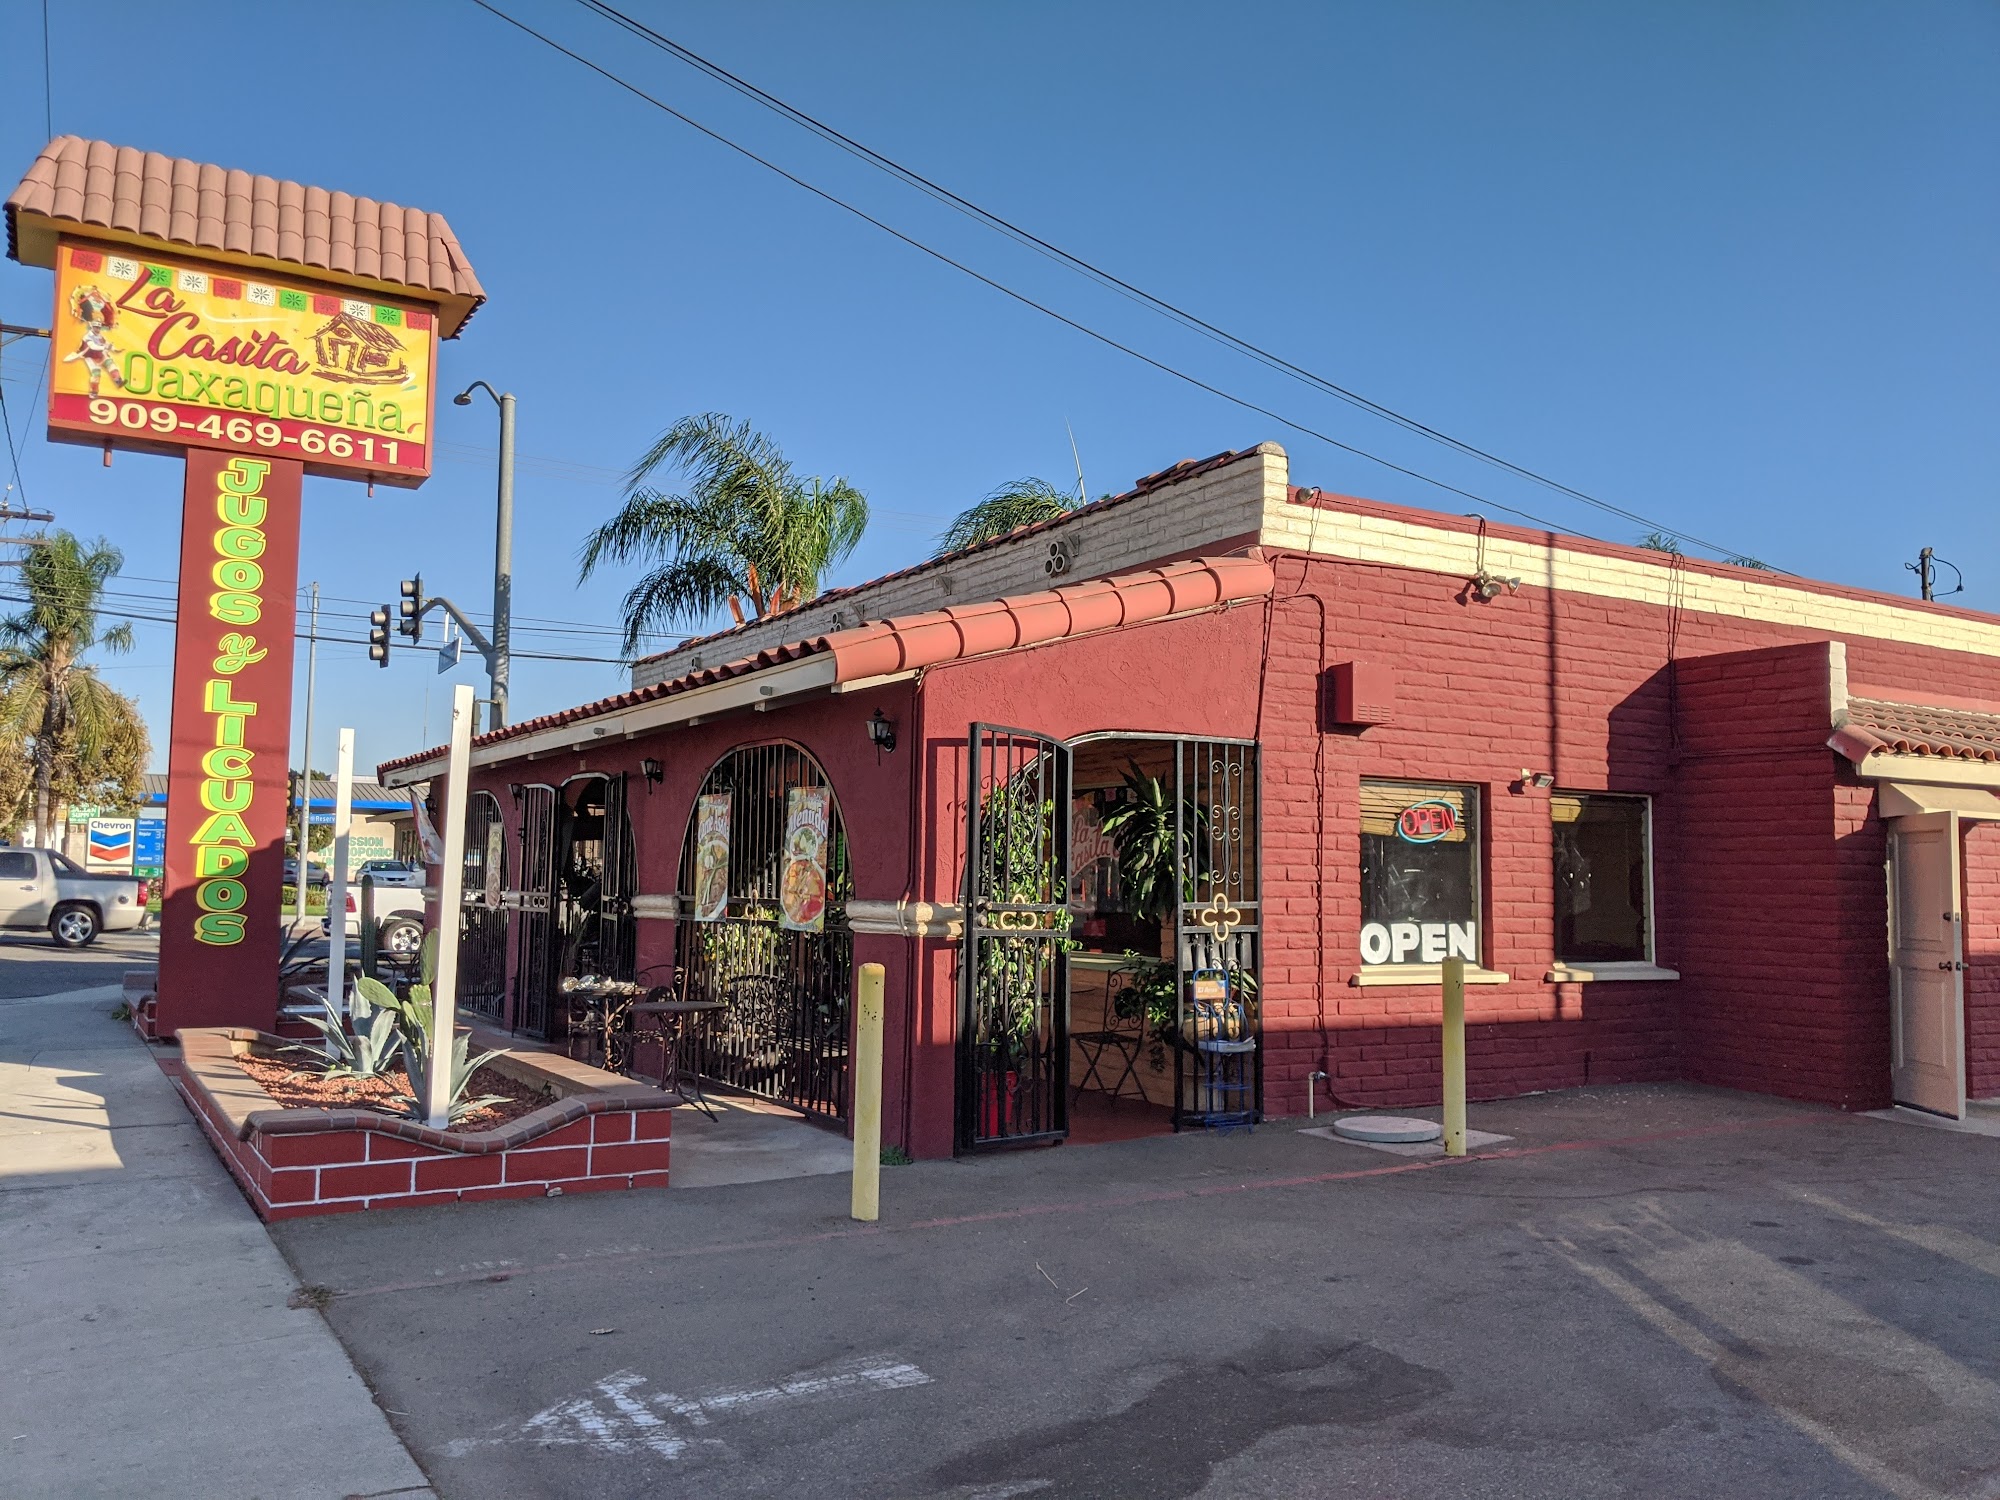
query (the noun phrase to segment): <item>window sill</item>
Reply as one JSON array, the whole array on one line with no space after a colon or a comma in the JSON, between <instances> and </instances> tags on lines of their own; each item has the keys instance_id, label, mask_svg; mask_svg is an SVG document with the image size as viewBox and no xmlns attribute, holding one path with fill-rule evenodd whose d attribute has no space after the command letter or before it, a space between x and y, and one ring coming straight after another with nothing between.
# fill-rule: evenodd
<instances>
[{"instance_id":1,"label":"window sill","mask_svg":"<svg viewBox=\"0 0 2000 1500\"><path fill-rule=\"evenodd\" d=\"M1365 987L1384 986L1441 986L1443 981L1442 964L1377 964L1360 969L1348 980L1351 986ZM1468 964L1465 973L1465 984L1470 985L1495 985L1509 982L1510 974Z\"/></svg>"},{"instance_id":2,"label":"window sill","mask_svg":"<svg viewBox=\"0 0 2000 1500\"><path fill-rule=\"evenodd\" d=\"M1563 983L1626 981L1672 981L1681 978L1679 972L1645 962L1613 962L1583 966L1559 964L1552 966L1544 976L1544 982Z\"/></svg>"}]
</instances>

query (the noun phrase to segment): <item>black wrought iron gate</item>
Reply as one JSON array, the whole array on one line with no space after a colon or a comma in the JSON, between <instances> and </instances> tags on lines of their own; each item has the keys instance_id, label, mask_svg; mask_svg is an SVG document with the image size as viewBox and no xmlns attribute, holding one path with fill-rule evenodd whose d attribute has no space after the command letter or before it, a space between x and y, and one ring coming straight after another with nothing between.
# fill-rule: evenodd
<instances>
[{"instance_id":1,"label":"black wrought iron gate","mask_svg":"<svg viewBox=\"0 0 2000 1500\"><path fill-rule=\"evenodd\" d=\"M635 850L627 813L627 777L621 773L603 778L602 808L601 881L597 900L595 972L604 977L626 980L633 979L636 943L636 927L632 907L636 866Z\"/></svg>"},{"instance_id":2,"label":"black wrought iron gate","mask_svg":"<svg viewBox=\"0 0 2000 1500\"><path fill-rule=\"evenodd\" d=\"M717 762L704 781L683 844L678 887L681 912L676 931L681 992L688 999L718 1001L725 1007L692 1034L693 1065L703 1076L829 1121L845 1121L849 1112L849 1032L853 937L845 916L853 882L841 809L819 763L798 745L774 742L737 748ZM795 800L810 795L824 797L826 822L820 890L824 903L818 930L804 930L784 917L797 866L788 832Z\"/></svg>"},{"instance_id":3,"label":"black wrought iron gate","mask_svg":"<svg viewBox=\"0 0 2000 1500\"><path fill-rule=\"evenodd\" d=\"M504 892L503 903L515 914L516 953L512 1026L515 1032L544 1037L549 1036L558 974L559 947L552 912L556 870L556 788L546 785L529 785L518 789L522 817L518 888Z\"/></svg>"},{"instance_id":4,"label":"black wrought iron gate","mask_svg":"<svg viewBox=\"0 0 2000 1500\"><path fill-rule=\"evenodd\" d=\"M506 988L506 913L503 907L507 864L504 826L498 801L490 792L475 791L466 807L458 981L459 1002L467 1009L495 1021L502 1019Z\"/></svg>"},{"instance_id":5,"label":"black wrought iron gate","mask_svg":"<svg viewBox=\"0 0 2000 1500\"><path fill-rule=\"evenodd\" d=\"M970 731L964 934L960 966L958 1141L962 1149L1056 1141L1067 1134L1068 1067L1067 1016L1068 1005L1070 756L1062 742L1030 731L974 723Z\"/></svg>"},{"instance_id":6,"label":"black wrought iron gate","mask_svg":"<svg viewBox=\"0 0 2000 1500\"><path fill-rule=\"evenodd\" d=\"M1261 1113L1259 940L1261 907L1258 749L1254 742L1183 740L1176 744L1176 819L1180 885L1175 924L1179 988L1174 1127L1193 1126L1226 1129L1253 1124Z\"/></svg>"}]
</instances>

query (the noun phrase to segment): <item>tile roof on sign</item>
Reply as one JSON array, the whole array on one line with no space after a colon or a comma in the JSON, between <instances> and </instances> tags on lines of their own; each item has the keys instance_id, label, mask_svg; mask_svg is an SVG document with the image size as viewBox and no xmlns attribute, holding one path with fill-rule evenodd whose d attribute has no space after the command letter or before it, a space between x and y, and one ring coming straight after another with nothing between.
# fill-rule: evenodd
<instances>
[{"instance_id":1,"label":"tile roof on sign","mask_svg":"<svg viewBox=\"0 0 2000 1500\"><path fill-rule=\"evenodd\" d=\"M167 249L181 247L242 260L323 272L334 278L407 290L442 303L441 336L453 338L486 296L444 216L363 197L74 136L60 136L46 145L5 204L9 256L26 264L53 265L53 232L92 233Z\"/></svg>"},{"instance_id":2,"label":"tile roof on sign","mask_svg":"<svg viewBox=\"0 0 2000 1500\"><path fill-rule=\"evenodd\" d=\"M1855 740L1863 751L1991 762L2000 761L2000 714L1867 698L1849 698L1843 736Z\"/></svg>"},{"instance_id":3,"label":"tile roof on sign","mask_svg":"<svg viewBox=\"0 0 2000 1500\"><path fill-rule=\"evenodd\" d=\"M517 724L474 739L476 750L627 709L803 658L831 654L835 663L835 682L846 683L1160 619L1268 595L1274 586L1273 567L1255 553L1194 559L1033 593L888 619L771 648L726 665L687 673L679 678ZM379 764L378 777L443 755L439 747Z\"/></svg>"}]
</instances>

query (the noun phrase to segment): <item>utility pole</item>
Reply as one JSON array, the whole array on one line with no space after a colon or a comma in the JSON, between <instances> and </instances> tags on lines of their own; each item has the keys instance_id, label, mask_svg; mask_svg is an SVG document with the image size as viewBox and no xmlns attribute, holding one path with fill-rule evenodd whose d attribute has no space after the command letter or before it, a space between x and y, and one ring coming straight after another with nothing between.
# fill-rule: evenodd
<instances>
[{"instance_id":1,"label":"utility pole","mask_svg":"<svg viewBox=\"0 0 2000 1500\"><path fill-rule=\"evenodd\" d=\"M1927 546L1921 549L1916 563L1904 563L1905 569L1918 575L1921 600L1931 603L1937 597L1936 584L1936 567L1940 565L1952 569L1958 581L1955 587L1944 592L1947 596L1964 591L1963 575L1956 565L1945 559L1935 557L1933 548Z\"/></svg>"},{"instance_id":2,"label":"utility pole","mask_svg":"<svg viewBox=\"0 0 2000 1500\"><path fill-rule=\"evenodd\" d=\"M311 585L307 692L304 722L304 744L297 840L296 879L296 920L302 923L306 916L310 867L308 862L310 811L312 799L312 780L310 767L316 670L318 584L315 580Z\"/></svg>"}]
</instances>

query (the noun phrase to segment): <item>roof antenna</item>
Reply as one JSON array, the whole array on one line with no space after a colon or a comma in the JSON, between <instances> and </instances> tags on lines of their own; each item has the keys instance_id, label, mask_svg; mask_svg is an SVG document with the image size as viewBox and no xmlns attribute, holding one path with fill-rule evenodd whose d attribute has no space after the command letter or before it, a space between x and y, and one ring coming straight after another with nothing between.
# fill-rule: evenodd
<instances>
[{"instance_id":1,"label":"roof antenna","mask_svg":"<svg viewBox=\"0 0 2000 1500\"><path fill-rule=\"evenodd\" d=\"M1078 449L1072 428L1067 418L1065 418L1065 426L1071 446L1077 475L1079 507L1089 503Z\"/></svg>"}]
</instances>

